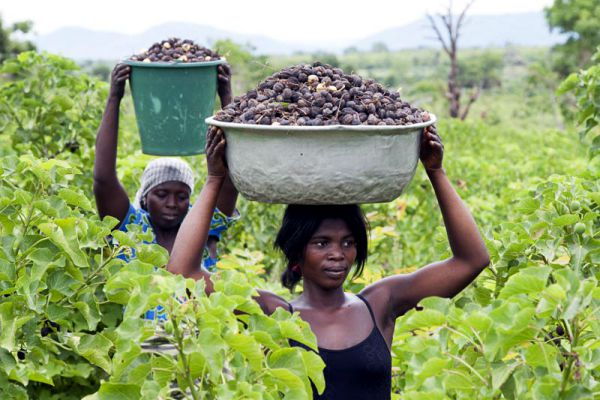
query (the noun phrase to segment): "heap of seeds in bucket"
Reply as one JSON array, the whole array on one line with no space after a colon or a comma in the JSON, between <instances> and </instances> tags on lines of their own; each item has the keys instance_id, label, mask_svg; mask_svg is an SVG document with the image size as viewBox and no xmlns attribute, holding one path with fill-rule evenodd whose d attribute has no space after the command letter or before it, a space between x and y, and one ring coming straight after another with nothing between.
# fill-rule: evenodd
<instances>
[{"instance_id":1,"label":"heap of seeds in bucket","mask_svg":"<svg viewBox=\"0 0 600 400\"><path fill-rule=\"evenodd\" d=\"M130 57L131 61L154 62L169 62L167 63L181 62L188 63L213 61L221 59L220 55L210 49L195 44L192 40L175 38L171 38L153 44L150 48Z\"/></svg>"},{"instance_id":2,"label":"heap of seeds in bucket","mask_svg":"<svg viewBox=\"0 0 600 400\"><path fill-rule=\"evenodd\" d=\"M311 65L298 65L286 68L272 75L241 97L236 97L233 102L217 113L215 120L245 124L310 126L337 125L410 125L430 120L428 113L401 100L398 92L389 90L373 80L366 80L357 75L344 74L341 69L317 62Z\"/></svg>"}]
</instances>

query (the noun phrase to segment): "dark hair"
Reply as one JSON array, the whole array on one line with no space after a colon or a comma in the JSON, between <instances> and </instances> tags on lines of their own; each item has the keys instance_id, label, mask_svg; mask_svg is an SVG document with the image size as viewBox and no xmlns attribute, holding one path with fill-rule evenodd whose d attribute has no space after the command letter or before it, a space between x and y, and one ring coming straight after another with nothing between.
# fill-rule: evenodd
<instances>
[{"instance_id":1,"label":"dark hair","mask_svg":"<svg viewBox=\"0 0 600 400\"><path fill-rule=\"evenodd\" d=\"M368 237L367 231L369 227L368 222L361 209L358 205L288 205L284 214L282 224L275 240L274 246L282 251L287 259L288 263L286 270L282 273L281 280L283 286L291 290L301 280L301 274L292 270L292 266L302 261L306 246L323 221L327 219L340 219L345 222L352 234L356 243L357 252L356 261L357 267L352 277L359 276L362 272L367 259Z\"/></svg>"}]
</instances>

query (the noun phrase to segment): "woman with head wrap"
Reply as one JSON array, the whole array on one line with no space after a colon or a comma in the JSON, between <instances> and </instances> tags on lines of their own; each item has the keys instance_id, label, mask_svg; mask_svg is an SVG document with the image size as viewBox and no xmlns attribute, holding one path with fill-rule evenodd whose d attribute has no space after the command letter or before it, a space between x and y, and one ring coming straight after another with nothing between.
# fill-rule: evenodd
<instances>
[{"instance_id":1,"label":"woman with head wrap","mask_svg":"<svg viewBox=\"0 0 600 400\"><path fill-rule=\"evenodd\" d=\"M154 234L154 243L161 245L170 253L179 228L190 207L190 194L194 187L194 177L191 169L186 162L173 158L162 158L154 160L148 164L143 174L141 186L136 195L134 202L130 203L129 197L117 177L116 166L119 114L119 106L124 93L125 84L130 74L130 67L120 63L113 70L109 95L97 137L96 144L96 156L94 166L94 192L100 217L108 215L117 218L120 222L119 230L126 231L129 224L141 225L144 231L151 230ZM216 244L220 234L234 219L237 192L229 180L221 191L217 203L210 235L201 261L205 268L213 269L216 257ZM231 101L230 67L222 64L218 69L218 91L223 107Z\"/></svg>"}]
</instances>

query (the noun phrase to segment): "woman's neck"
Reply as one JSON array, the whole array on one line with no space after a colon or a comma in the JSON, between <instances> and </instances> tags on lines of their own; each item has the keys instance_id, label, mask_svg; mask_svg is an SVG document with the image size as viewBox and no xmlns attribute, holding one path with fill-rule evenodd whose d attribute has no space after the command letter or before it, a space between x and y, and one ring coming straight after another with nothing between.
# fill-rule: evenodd
<instances>
[{"instance_id":1,"label":"woman's neck","mask_svg":"<svg viewBox=\"0 0 600 400\"><path fill-rule=\"evenodd\" d=\"M165 230L157 228L154 228L155 237L156 239L156 243L160 245L166 249L170 254L176 237L177 235L178 229L173 229Z\"/></svg>"},{"instance_id":2,"label":"woman's neck","mask_svg":"<svg viewBox=\"0 0 600 400\"><path fill-rule=\"evenodd\" d=\"M303 286L303 292L295 302L303 305L309 308L330 309L336 309L342 307L346 301L346 295L342 286L335 289L327 290L313 285L307 284L305 282Z\"/></svg>"}]
</instances>

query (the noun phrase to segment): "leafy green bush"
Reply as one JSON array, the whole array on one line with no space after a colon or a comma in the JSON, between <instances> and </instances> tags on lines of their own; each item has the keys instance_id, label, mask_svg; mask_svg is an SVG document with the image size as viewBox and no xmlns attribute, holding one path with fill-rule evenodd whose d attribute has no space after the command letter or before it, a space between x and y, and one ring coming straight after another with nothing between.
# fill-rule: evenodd
<instances>
[{"instance_id":1,"label":"leafy green bush","mask_svg":"<svg viewBox=\"0 0 600 400\"><path fill-rule=\"evenodd\" d=\"M155 267L166 264L166 251L156 245L140 245L143 234L113 232L121 246L115 248L107 243L107 238L116 222L112 217L100 222L92 205L81 190L72 187L71 183L80 172L64 161L11 156L0 159L0 342L0 397L5 398L94 398L164 398L186 393L194 399L207 398L304 399L311 396L310 377L319 389L323 388L322 361L315 353L288 346L288 339L294 339L316 349L316 339L306 323L282 310L268 318L251 298L255 286L265 286L260 278L244 275L236 270L249 267L242 256L230 257L215 285L217 292L209 297L204 296L203 282L194 282ZM142 314L159 304L166 308L170 318L164 325L140 319ZM152 337L175 349L170 355L144 348L141 343ZM138 258L127 265L115 257L129 246L136 250Z\"/></svg>"},{"instance_id":2,"label":"leafy green bush","mask_svg":"<svg viewBox=\"0 0 600 400\"><path fill-rule=\"evenodd\" d=\"M600 154L600 130L598 127L600 123L600 46L597 52L593 58L594 65L588 69L569 75L558 89L558 94L564 94L568 92L573 92L577 100L577 117L579 125L583 128L580 134L582 139L587 139L591 143L590 148L590 153L592 157Z\"/></svg>"},{"instance_id":3,"label":"leafy green bush","mask_svg":"<svg viewBox=\"0 0 600 400\"><path fill-rule=\"evenodd\" d=\"M398 368L393 387L407 399L425 398L432 399L459 398L555 399L596 398L600 393L600 293L598 265L600 261L600 185L598 179L592 181L562 176L554 176L517 195L522 200L514 209L509 221L503 224L488 242L493 264L472 287L455 300L432 298L422 301L423 311L413 310L398 320L393 346L394 366Z\"/></svg>"},{"instance_id":4,"label":"leafy green bush","mask_svg":"<svg viewBox=\"0 0 600 400\"><path fill-rule=\"evenodd\" d=\"M0 69L0 74L8 74L11 78L0 87L0 129L3 135L9 135L14 151L21 153L33 152L34 156L50 158L63 154L73 153L89 161L92 157L89 152L95 141L95 135L102 113L102 106L106 96L106 84L78 72L79 68L73 61L47 53L23 52L13 59L6 60Z\"/></svg>"}]
</instances>

